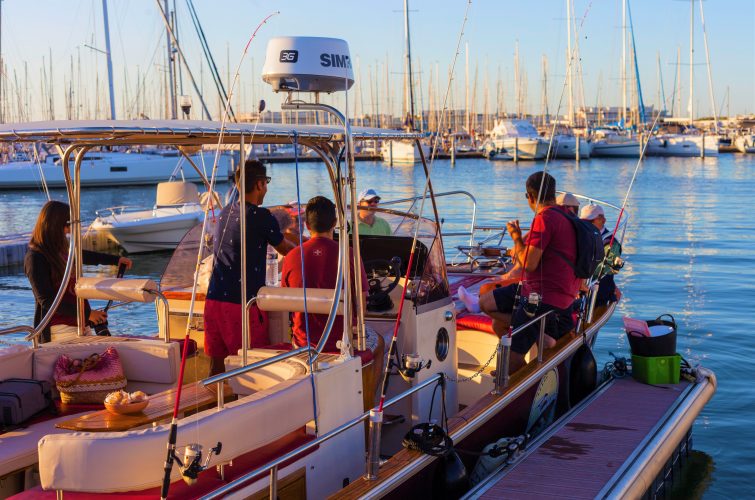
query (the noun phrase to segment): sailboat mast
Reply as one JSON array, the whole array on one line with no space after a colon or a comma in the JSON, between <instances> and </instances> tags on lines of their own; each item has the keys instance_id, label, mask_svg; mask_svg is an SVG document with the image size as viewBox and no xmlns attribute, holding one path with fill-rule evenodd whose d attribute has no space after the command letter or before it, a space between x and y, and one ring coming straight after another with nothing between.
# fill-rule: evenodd
<instances>
[{"instance_id":1,"label":"sailboat mast","mask_svg":"<svg viewBox=\"0 0 755 500\"><path fill-rule=\"evenodd\" d=\"M108 15L107 0L102 0L103 17L105 40L108 77L110 112L110 120L116 120L113 74L110 39Z\"/></svg>"},{"instance_id":2,"label":"sailboat mast","mask_svg":"<svg viewBox=\"0 0 755 500\"><path fill-rule=\"evenodd\" d=\"M172 63L173 59L170 26L168 20L170 16L169 9L169 0L164 0L163 12L166 22L166 41L167 53L168 81L167 86L169 90L169 99L170 119L177 119L176 103L173 82L174 82L173 67Z\"/></svg>"},{"instance_id":3,"label":"sailboat mast","mask_svg":"<svg viewBox=\"0 0 755 500\"><path fill-rule=\"evenodd\" d=\"M574 126L574 121L573 83L572 62L572 53L571 30L571 18L572 14L571 7L571 0L566 0L567 16L567 67L566 69L567 73L568 95L568 118L569 126Z\"/></svg>"},{"instance_id":4,"label":"sailboat mast","mask_svg":"<svg viewBox=\"0 0 755 500\"><path fill-rule=\"evenodd\" d=\"M626 41L627 37L626 28L626 0L622 0L622 57L621 70L622 92L622 104L621 115L622 123L626 123L627 96L626 73Z\"/></svg>"},{"instance_id":5,"label":"sailboat mast","mask_svg":"<svg viewBox=\"0 0 755 500\"><path fill-rule=\"evenodd\" d=\"M690 77L689 105L690 121L690 126L694 121L695 117L694 110L694 23L694 0L690 0L690 61L689 65Z\"/></svg>"},{"instance_id":6,"label":"sailboat mast","mask_svg":"<svg viewBox=\"0 0 755 500\"><path fill-rule=\"evenodd\" d=\"M406 77L407 99L409 115L407 124L413 131L414 127L414 121L415 111L414 107L413 84L412 72L409 24L409 13L408 0L404 0L404 19L406 50L405 54L406 64Z\"/></svg>"}]
</instances>

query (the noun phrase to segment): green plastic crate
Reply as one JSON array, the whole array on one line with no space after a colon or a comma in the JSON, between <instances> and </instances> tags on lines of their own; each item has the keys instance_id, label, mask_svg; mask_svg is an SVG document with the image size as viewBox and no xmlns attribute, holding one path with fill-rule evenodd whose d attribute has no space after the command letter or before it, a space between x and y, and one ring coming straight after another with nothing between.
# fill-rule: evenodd
<instances>
[{"instance_id":1,"label":"green plastic crate","mask_svg":"<svg viewBox=\"0 0 755 500\"><path fill-rule=\"evenodd\" d=\"M632 355L632 374L635 379L643 383L650 384L679 384L680 376L681 355L677 354L673 356L644 357L636 355Z\"/></svg>"}]
</instances>

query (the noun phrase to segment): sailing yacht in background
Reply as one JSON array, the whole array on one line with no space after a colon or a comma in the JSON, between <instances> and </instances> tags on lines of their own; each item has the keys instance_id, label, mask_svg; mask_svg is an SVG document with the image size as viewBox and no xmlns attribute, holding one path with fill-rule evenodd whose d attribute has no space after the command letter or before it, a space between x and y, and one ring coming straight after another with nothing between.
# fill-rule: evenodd
<instances>
[{"instance_id":1,"label":"sailing yacht in background","mask_svg":"<svg viewBox=\"0 0 755 500\"><path fill-rule=\"evenodd\" d=\"M390 164L413 164L421 161L421 154L417 147L423 148L422 154L428 158L430 154L430 150L427 145L413 141L387 141L382 144L381 153L384 161ZM414 94L412 72L408 0L404 0L405 55L405 76L404 81L406 112L404 127L407 130L411 131L415 130L414 121L415 114L414 101Z\"/></svg>"}]
</instances>

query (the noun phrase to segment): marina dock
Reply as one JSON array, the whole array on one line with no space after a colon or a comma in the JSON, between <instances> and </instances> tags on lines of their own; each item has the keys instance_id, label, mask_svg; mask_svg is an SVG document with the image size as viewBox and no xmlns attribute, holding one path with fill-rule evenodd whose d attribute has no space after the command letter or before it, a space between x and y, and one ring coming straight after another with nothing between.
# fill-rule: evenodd
<instances>
[{"instance_id":1,"label":"marina dock","mask_svg":"<svg viewBox=\"0 0 755 500\"><path fill-rule=\"evenodd\" d=\"M683 380L678 384L646 385L629 378L615 379L574 408L528 446L518 460L495 473L470 491L465 498L502 499L507 498L653 498L667 494L675 472L691 450L691 427L695 418L714 393L716 382L712 373L702 370L696 382Z\"/></svg>"}]
</instances>

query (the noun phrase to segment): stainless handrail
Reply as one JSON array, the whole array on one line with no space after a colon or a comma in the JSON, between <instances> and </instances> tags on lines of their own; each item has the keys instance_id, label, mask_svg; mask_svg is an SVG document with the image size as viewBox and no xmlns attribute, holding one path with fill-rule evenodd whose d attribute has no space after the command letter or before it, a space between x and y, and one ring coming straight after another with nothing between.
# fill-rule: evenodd
<instances>
[{"instance_id":1,"label":"stainless handrail","mask_svg":"<svg viewBox=\"0 0 755 500\"><path fill-rule=\"evenodd\" d=\"M550 310L521 325L511 332L511 335L505 335L501 337L497 347L496 362L496 373L494 379L494 388L492 392L495 395L501 395L508 386L510 377L509 370L511 345L513 337L534 324L540 321L540 329L538 339L538 351L537 362L542 363L543 358L542 354L543 352L545 333L545 318L555 311Z\"/></svg>"},{"instance_id":2,"label":"stainless handrail","mask_svg":"<svg viewBox=\"0 0 755 500\"><path fill-rule=\"evenodd\" d=\"M246 365L240 367L208 378L201 381L204 386L208 386L215 383L218 383L253 370L265 367L298 355L307 353L312 347L306 346L273 356L257 362Z\"/></svg>"},{"instance_id":3,"label":"stainless handrail","mask_svg":"<svg viewBox=\"0 0 755 500\"><path fill-rule=\"evenodd\" d=\"M208 500L219 498L243 485L247 482L264 473L311 449L316 447L356 425L357 425L369 418L370 412L368 411L313 440L258 468L244 475L222 487L202 497L201 500ZM384 409L389 407L420 390L433 384L440 381L444 376L444 373L439 373L425 381L387 401L384 405Z\"/></svg>"},{"instance_id":4,"label":"stainless handrail","mask_svg":"<svg viewBox=\"0 0 755 500\"><path fill-rule=\"evenodd\" d=\"M470 225L470 229L468 232L448 233L443 233L444 236L465 236L469 235L470 238L469 243L471 246L474 242L474 235L476 226L477 210L477 202L475 197L467 191L461 190L456 190L440 193L435 193L434 196L436 198L455 195L463 195L469 198L472 203L472 215ZM420 195L412 197L392 200L381 202L381 206L393 205L397 204L410 202L414 203L422 199L430 196L429 194L424 196Z\"/></svg>"}]
</instances>

